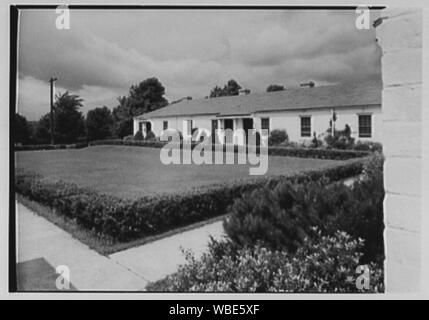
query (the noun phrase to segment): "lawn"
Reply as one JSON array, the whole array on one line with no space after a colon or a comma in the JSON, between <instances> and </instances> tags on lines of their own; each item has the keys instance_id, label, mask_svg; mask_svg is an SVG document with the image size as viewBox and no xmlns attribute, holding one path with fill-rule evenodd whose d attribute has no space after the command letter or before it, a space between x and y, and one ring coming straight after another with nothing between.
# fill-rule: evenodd
<instances>
[{"instance_id":1,"label":"lawn","mask_svg":"<svg viewBox=\"0 0 429 320\"><path fill-rule=\"evenodd\" d=\"M179 192L190 189L228 181L259 178L249 175L249 166L241 164L183 165L163 165L160 160L160 149L139 147L121 146L95 146L83 149L16 152L16 168L37 172L50 179L73 182L81 186L91 187L103 193L125 198L134 199L143 196L164 193ZM291 175L301 171L310 170L335 166L343 161L271 156L269 158L267 175Z\"/></svg>"}]
</instances>

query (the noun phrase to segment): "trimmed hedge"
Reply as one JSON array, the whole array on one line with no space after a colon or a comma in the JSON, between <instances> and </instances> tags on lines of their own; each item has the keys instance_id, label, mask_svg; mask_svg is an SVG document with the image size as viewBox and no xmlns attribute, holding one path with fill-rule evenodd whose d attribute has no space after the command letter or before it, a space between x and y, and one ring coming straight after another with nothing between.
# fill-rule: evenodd
<instances>
[{"instance_id":1,"label":"trimmed hedge","mask_svg":"<svg viewBox=\"0 0 429 320\"><path fill-rule=\"evenodd\" d=\"M52 145L48 144L38 145L28 145L14 146L14 151L26 151L45 150L49 150L70 149L79 149L83 148L88 147L88 143L82 142L78 143L70 144L60 144Z\"/></svg>"},{"instance_id":2,"label":"trimmed hedge","mask_svg":"<svg viewBox=\"0 0 429 320\"><path fill-rule=\"evenodd\" d=\"M268 154L272 156L287 156L291 157L314 158L320 159L343 160L366 157L370 155L370 152L364 151L345 150L325 149L299 148L295 148L276 146L270 146L268 149ZM90 146L103 145L116 145L135 146L144 147L161 148L167 144L167 142L161 141L125 141L119 139L115 140L101 140L93 141L89 143ZM199 143L196 142L192 142L192 148ZM236 145L233 150L238 153L238 148Z\"/></svg>"},{"instance_id":3,"label":"trimmed hedge","mask_svg":"<svg viewBox=\"0 0 429 320\"><path fill-rule=\"evenodd\" d=\"M361 158L370 155L370 153L365 151L344 150L332 149L301 148L295 148L281 147L275 146L277 147L269 147L268 154L274 156L288 156L292 157L313 158L323 159L340 160L346 160L354 158Z\"/></svg>"},{"instance_id":4,"label":"trimmed hedge","mask_svg":"<svg viewBox=\"0 0 429 320\"><path fill-rule=\"evenodd\" d=\"M215 185L200 189L176 194L164 194L157 196L145 197L135 200L126 200L113 196L101 194L88 188L83 188L71 183L50 181L38 175L21 171L17 172L15 180L16 191L32 200L39 202L50 207L59 214L75 219L77 223L100 234L107 236L119 241L126 241L160 233L196 222L226 214L230 205L245 193L263 187L273 187L281 181L288 181L301 182L322 179L325 184L361 174L365 160L356 159L335 167L304 172L291 176L281 176L267 177L224 184Z\"/></svg>"},{"instance_id":5,"label":"trimmed hedge","mask_svg":"<svg viewBox=\"0 0 429 320\"><path fill-rule=\"evenodd\" d=\"M168 142L159 141L153 140L155 141L139 140L130 140L114 139L111 139L107 140L99 140L91 141L88 146L109 145L118 145L131 146L146 147L157 148L161 148Z\"/></svg>"}]
</instances>

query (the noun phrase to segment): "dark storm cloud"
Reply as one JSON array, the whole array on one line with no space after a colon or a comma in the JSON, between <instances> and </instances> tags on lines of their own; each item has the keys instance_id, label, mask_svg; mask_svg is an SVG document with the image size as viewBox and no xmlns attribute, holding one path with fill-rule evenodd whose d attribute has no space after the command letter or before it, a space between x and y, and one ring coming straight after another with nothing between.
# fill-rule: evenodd
<instances>
[{"instance_id":1,"label":"dark storm cloud","mask_svg":"<svg viewBox=\"0 0 429 320\"><path fill-rule=\"evenodd\" d=\"M264 90L270 83L281 83L293 86L302 81L315 80L320 84L373 79L380 76L380 56L373 31L355 29L355 13L337 14L322 11L302 12L258 11L131 11L124 12L102 11L71 11L71 30L56 30L55 25L55 10L47 11L24 11L21 17L19 45L20 108L36 115L42 103L33 102L29 93L45 87L47 79L54 75L59 78L58 85L61 89L79 92L87 102L87 107L94 107L102 103L112 107L116 106L115 96L126 93L130 85L152 76L158 77L166 88L167 99L173 100L183 96L204 97L215 84L222 84L232 77L254 92Z\"/></svg>"}]
</instances>

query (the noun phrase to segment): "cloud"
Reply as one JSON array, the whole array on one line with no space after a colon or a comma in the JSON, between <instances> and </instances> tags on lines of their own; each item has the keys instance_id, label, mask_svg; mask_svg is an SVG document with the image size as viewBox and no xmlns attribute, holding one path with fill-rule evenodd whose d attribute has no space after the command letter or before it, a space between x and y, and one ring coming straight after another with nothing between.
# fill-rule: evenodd
<instances>
[{"instance_id":1,"label":"cloud","mask_svg":"<svg viewBox=\"0 0 429 320\"><path fill-rule=\"evenodd\" d=\"M354 12L335 14L325 11L183 11L143 11L71 11L71 30L56 30L55 25L55 10L25 10L21 16L19 46L19 67L21 107L26 114L39 115L46 111L46 92L47 80L54 75L58 78L58 85L82 96L90 107L106 103L110 108L116 106L116 96L126 94L130 86L152 76L158 77L165 87L167 99L172 100L185 96L205 97L213 86L223 84L231 78L253 91L263 91L271 82L295 86L303 81L314 80L318 85L351 81L365 81L380 77L380 53L376 44L373 30L357 30L354 25Z\"/></svg>"}]
</instances>

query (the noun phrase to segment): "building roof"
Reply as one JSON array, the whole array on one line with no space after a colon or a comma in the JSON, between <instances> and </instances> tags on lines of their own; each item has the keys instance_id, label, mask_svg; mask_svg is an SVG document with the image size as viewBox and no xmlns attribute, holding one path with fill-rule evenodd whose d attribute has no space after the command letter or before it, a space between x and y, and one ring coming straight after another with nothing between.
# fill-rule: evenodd
<instances>
[{"instance_id":1,"label":"building roof","mask_svg":"<svg viewBox=\"0 0 429 320\"><path fill-rule=\"evenodd\" d=\"M370 82L364 84L360 83L324 86L309 88L300 88L274 92L243 95L203 99L189 100L183 100L177 103L168 105L166 107L135 117L138 119L147 119L163 117L180 116L205 115L215 115L219 117L228 116L244 116L258 112L295 110L325 108L365 106L374 105L381 105L381 83L377 82Z\"/></svg>"}]
</instances>

